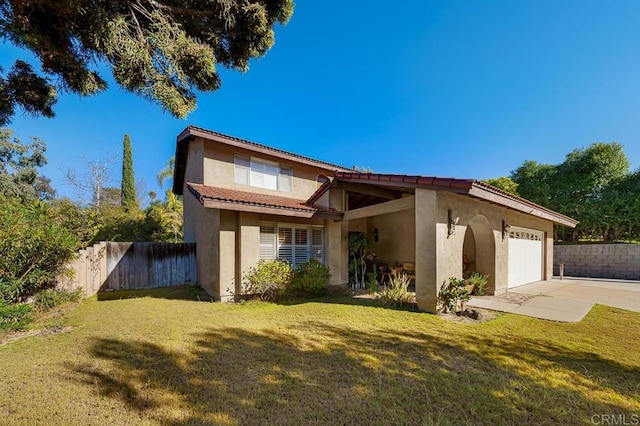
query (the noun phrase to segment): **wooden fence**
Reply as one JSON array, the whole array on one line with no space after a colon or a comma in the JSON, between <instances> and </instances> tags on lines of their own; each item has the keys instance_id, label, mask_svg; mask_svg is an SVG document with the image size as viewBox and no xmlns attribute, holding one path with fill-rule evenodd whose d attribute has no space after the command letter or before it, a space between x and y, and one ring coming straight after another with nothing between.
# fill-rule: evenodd
<instances>
[{"instance_id":1,"label":"wooden fence","mask_svg":"<svg viewBox=\"0 0 640 426\"><path fill-rule=\"evenodd\" d=\"M68 289L82 288L87 297L103 291L133 289L144 289L196 283L196 245L192 243L179 244L161 243L129 243L101 242L78 252L78 258L69 265L71 273L67 276L61 278L58 287Z\"/></svg>"}]
</instances>

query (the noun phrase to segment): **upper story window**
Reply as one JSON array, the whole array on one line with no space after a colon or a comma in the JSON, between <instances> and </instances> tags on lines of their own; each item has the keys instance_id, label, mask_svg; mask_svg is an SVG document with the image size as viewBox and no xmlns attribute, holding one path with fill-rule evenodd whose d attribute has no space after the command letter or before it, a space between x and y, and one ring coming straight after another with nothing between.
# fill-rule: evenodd
<instances>
[{"instance_id":1,"label":"upper story window","mask_svg":"<svg viewBox=\"0 0 640 426\"><path fill-rule=\"evenodd\" d=\"M246 156L240 155L235 155L234 159L235 167L235 174L234 179L235 183L250 186L288 192L292 192L292 168L275 163Z\"/></svg>"}]
</instances>

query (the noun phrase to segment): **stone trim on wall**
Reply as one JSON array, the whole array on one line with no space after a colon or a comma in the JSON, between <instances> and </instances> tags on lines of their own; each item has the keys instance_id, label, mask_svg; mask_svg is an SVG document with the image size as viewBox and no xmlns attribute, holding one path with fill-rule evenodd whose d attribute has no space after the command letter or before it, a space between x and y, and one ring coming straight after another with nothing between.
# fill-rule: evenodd
<instances>
[{"instance_id":1,"label":"stone trim on wall","mask_svg":"<svg viewBox=\"0 0 640 426\"><path fill-rule=\"evenodd\" d=\"M640 280L640 244L622 243L614 244L588 244L554 245L554 275L559 275L559 263L564 262L564 276L621 279Z\"/></svg>"}]
</instances>

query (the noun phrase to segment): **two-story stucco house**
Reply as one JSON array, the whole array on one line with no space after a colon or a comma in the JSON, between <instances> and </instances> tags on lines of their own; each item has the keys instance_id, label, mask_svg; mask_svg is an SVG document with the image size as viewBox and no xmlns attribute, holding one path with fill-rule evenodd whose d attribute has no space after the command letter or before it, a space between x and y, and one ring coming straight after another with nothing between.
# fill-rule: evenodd
<instances>
[{"instance_id":1,"label":"two-story stucco house","mask_svg":"<svg viewBox=\"0 0 640 426\"><path fill-rule=\"evenodd\" d=\"M474 263L477 271L489 275L489 293L499 293L519 285L552 278L553 224L575 227L575 220L475 180L367 173L359 173L344 167L203 129L189 126L177 138L173 191L184 197L184 241L197 243L197 275L199 284L211 295L225 301L240 293L243 274L261 259L284 259L296 266L314 256L329 266L331 273L330 285L345 285L348 281L348 236L350 232L363 232L369 236L379 259L391 262L411 262L415 264L415 286L418 305L425 310L435 313L440 286L449 278L462 276L463 257Z\"/></svg>"}]
</instances>

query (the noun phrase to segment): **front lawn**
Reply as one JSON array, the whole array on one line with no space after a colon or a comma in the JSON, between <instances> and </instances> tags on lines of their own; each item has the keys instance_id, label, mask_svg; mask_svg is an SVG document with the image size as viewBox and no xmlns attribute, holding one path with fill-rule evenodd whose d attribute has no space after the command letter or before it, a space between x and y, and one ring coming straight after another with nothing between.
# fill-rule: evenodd
<instances>
[{"instance_id":1,"label":"front lawn","mask_svg":"<svg viewBox=\"0 0 640 426\"><path fill-rule=\"evenodd\" d=\"M114 300L89 299L67 313L65 324L74 328L62 333L23 338L0 347L0 424L124 425L129 424L435 424L561 424L590 423L604 414L624 414L629 421L640 413L640 314L598 306L579 324L562 324L508 314L478 325L453 323L432 315L381 308L345 298L330 298L306 303L283 305L256 303L233 305L181 299L195 296L191 289L172 290L168 299L166 290L145 292L152 296Z\"/></svg>"}]
</instances>

